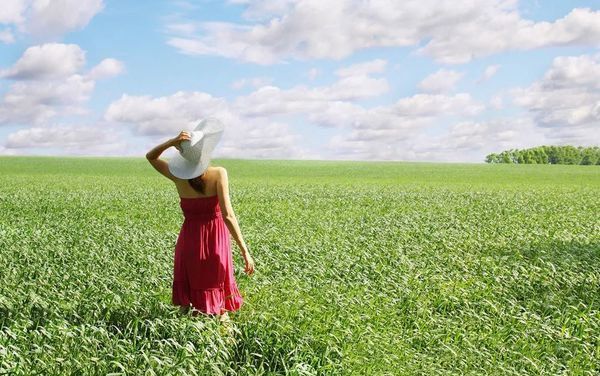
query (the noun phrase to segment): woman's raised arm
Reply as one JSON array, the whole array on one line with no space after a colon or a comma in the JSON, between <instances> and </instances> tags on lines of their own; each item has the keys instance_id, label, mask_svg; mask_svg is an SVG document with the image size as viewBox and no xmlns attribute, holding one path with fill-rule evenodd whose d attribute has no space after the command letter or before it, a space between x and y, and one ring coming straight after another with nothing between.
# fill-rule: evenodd
<instances>
[{"instance_id":1,"label":"woman's raised arm","mask_svg":"<svg viewBox=\"0 0 600 376\"><path fill-rule=\"evenodd\" d=\"M168 168L168 164L163 160L159 159L160 155L167 149L172 146L179 147L180 143L185 140L189 140L190 136L188 132L182 131L179 135L174 138L168 140L158 145L149 151L146 155L146 157L150 164L160 173L171 180L175 181L177 178L171 174Z\"/></svg>"}]
</instances>

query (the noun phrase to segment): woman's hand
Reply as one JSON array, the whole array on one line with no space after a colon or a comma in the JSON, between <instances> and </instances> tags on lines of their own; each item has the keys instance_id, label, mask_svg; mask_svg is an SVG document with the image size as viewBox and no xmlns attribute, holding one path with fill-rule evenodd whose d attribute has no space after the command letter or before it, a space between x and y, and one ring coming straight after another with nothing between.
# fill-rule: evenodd
<instances>
[{"instance_id":1,"label":"woman's hand","mask_svg":"<svg viewBox=\"0 0 600 376\"><path fill-rule=\"evenodd\" d=\"M170 143L174 146L180 151L181 151L181 147L180 145L182 141L189 140L191 139L189 132L185 131L181 131L179 135L170 140Z\"/></svg>"},{"instance_id":2,"label":"woman's hand","mask_svg":"<svg viewBox=\"0 0 600 376\"><path fill-rule=\"evenodd\" d=\"M251 275L254 273L254 262L250 254L249 253L245 253L244 256L245 264L245 268L244 272L250 276Z\"/></svg>"}]
</instances>

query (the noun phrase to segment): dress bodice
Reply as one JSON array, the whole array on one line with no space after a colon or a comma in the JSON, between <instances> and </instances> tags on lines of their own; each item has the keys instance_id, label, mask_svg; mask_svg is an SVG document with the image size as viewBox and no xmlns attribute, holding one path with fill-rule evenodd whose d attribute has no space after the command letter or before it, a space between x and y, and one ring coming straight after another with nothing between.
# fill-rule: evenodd
<instances>
[{"instance_id":1,"label":"dress bodice","mask_svg":"<svg viewBox=\"0 0 600 376\"><path fill-rule=\"evenodd\" d=\"M180 206L186 220L209 220L217 217L221 217L221 212L219 204L218 195L213 196L190 198L180 198Z\"/></svg>"}]
</instances>

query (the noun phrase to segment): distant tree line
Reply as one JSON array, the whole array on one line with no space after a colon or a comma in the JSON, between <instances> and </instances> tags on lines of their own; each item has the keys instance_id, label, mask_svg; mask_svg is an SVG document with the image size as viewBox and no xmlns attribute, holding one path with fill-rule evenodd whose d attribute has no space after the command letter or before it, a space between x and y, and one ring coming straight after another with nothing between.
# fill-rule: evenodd
<instances>
[{"instance_id":1,"label":"distant tree line","mask_svg":"<svg viewBox=\"0 0 600 376\"><path fill-rule=\"evenodd\" d=\"M596 146L592 147L576 147L568 145L569 146L541 146L525 149L512 149L504 151L500 153L492 153L486 156L485 162L489 163L503 163L526 164L561 164L584 165L600 165L600 147Z\"/></svg>"}]
</instances>

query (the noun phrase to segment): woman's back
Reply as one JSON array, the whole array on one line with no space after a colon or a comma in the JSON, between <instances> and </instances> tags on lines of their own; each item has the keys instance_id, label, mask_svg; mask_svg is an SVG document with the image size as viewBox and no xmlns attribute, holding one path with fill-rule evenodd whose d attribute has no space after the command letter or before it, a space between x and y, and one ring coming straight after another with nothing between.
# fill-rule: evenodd
<instances>
[{"instance_id":1,"label":"woman's back","mask_svg":"<svg viewBox=\"0 0 600 376\"><path fill-rule=\"evenodd\" d=\"M204 184L204 193L202 194L192 187L189 181L184 179L177 179L175 182L178 191L179 197L184 198L191 198L206 197L217 196L217 186L218 176L217 172L220 167L208 167L204 173L201 179Z\"/></svg>"}]
</instances>

